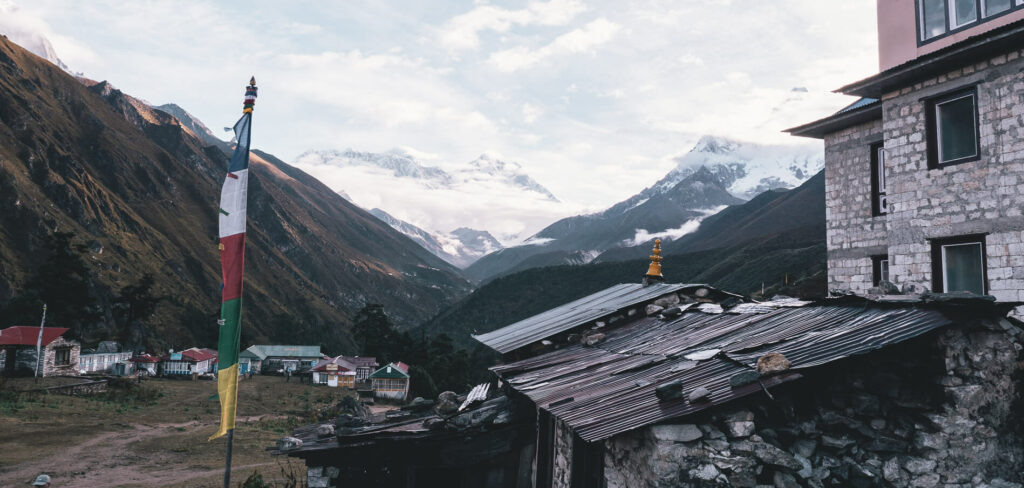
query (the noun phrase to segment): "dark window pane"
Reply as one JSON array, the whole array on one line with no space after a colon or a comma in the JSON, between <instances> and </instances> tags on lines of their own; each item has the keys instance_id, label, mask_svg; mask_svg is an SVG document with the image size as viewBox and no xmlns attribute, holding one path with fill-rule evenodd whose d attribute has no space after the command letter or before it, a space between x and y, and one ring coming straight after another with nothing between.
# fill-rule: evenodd
<instances>
[{"instance_id":1,"label":"dark window pane","mask_svg":"<svg viewBox=\"0 0 1024 488\"><path fill-rule=\"evenodd\" d=\"M942 248L943 259L944 287L946 292L959 291L967 291L981 295L984 294L984 272L982 258L982 247L980 243L971 243L967 244L947 245Z\"/></svg>"},{"instance_id":2,"label":"dark window pane","mask_svg":"<svg viewBox=\"0 0 1024 488\"><path fill-rule=\"evenodd\" d=\"M921 35L922 39L928 39L943 34L946 30L946 13L944 0L920 0L921 29L922 31Z\"/></svg>"},{"instance_id":3,"label":"dark window pane","mask_svg":"<svg viewBox=\"0 0 1024 488\"><path fill-rule=\"evenodd\" d=\"M1012 0L985 0L984 5L985 10L984 14L986 17L1008 10L1011 6Z\"/></svg>"},{"instance_id":4,"label":"dark window pane","mask_svg":"<svg viewBox=\"0 0 1024 488\"><path fill-rule=\"evenodd\" d=\"M977 20L977 13L975 0L950 0L950 7L954 10L953 15L953 27L958 27Z\"/></svg>"},{"instance_id":5,"label":"dark window pane","mask_svg":"<svg viewBox=\"0 0 1024 488\"><path fill-rule=\"evenodd\" d=\"M952 101L936 104L938 130L939 150L939 162L945 162L976 155L975 113L973 94Z\"/></svg>"},{"instance_id":6,"label":"dark window pane","mask_svg":"<svg viewBox=\"0 0 1024 488\"><path fill-rule=\"evenodd\" d=\"M890 281L889 276L889 267L887 259L881 260L879 265L880 269L880 279L884 281Z\"/></svg>"}]
</instances>

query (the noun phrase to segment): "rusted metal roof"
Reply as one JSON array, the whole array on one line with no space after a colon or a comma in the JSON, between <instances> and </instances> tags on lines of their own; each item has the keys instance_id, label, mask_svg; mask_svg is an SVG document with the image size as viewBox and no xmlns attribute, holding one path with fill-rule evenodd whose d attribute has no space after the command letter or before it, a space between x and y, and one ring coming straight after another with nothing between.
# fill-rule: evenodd
<instances>
[{"instance_id":1,"label":"rusted metal roof","mask_svg":"<svg viewBox=\"0 0 1024 488\"><path fill-rule=\"evenodd\" d=\"M894 305L862 300L843 299L810 306L795 302L764 303L749 307L734 307L722 313L709 314L693 308L671 321L649 316L607 332L605 341L590 347L578 343L542 355L490 368L512 387L568 425L586 441L603 440L620 433L676 417L687 415L800 377L799 371L897 343L955 322L950 313L921 303ZM730 386L730 379L739 373L756 371L756 359L769 352L782 353L791 363L791 370L737 387ZM661 400L654 394L657 386L679 380L685 396L700 386L712 392L708 400L691 403L687 399Z\"/></svg>"},{"instance_id":2,"label":"rusted metal roof","mask_svg":"<svg viewBox=\"0 0 1024 488\"><path fill-rule=\"evenodd\" d=\"M685 289L702 287L712 289L706 285L657 283L646 286L639 284L619 284L488 333L472 336L477 340L503 354L573 328L671 293Z\"/></svg>"}]
</instances>

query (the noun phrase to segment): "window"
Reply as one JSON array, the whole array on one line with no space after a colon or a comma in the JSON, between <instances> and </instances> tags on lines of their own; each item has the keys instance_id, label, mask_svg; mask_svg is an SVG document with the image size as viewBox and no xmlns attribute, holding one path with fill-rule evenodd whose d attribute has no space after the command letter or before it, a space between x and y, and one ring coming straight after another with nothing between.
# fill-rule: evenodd
<instances>
[{"instance_id":1,"label":"window","mask_svg":"<svg viewBox=\"0 0 1024 488\"><path fill-rule=\"evenodd\" d=\"M951 30L976 21L978 18L977 5L974 0L950 0L948 2Z\"/></svg>"},{"instance_id":2,"label":"window","mask_svg":"<svg viewBox=\"0 0 1024 488\"><path fill-rule=\"evenodd\" d=\"M71 351L70 347L60 347L55 349L55 354L54 365L59 366L70 365Z\"/></svg>"},{"instance_id":3,"label":"window","mask_svg":"<svg viewBox=\"0 0 1024 488\"><path fill-rule=\"evenodd\" d=\"M984 17L988 17L1009 10L1012 6L1012 0L982 0L983 10Z\"/></svg>"},{"instance_id":4,"label":"window","mask_svg":"<svg viewBox=\"0 0 1024 488\"><path fill-rule=\"evenodd\" d=\"M918 2L919 8L919 14L920 18L919 23L921 27L921 39L926 40L946 33L946 17L945 0L921 0Z\"/></svg>"},{"instance_id":5,"label":"window","mask_svg":"<svg viewBox=\"0 0 1024 488\"><path fill-rule=\"evenodd\" d=\"M969 292L980 295L987 294L987 278L985 244L985 235L970 235L953 238L933 240L932 245L932 261L934 290L941 292Z\"/></svg>"},{"instance_id":6,"label":"window","mask_svg":"<svg viewBox=\"0 0 1024 488\"><path fill-rule=\"evenodd\" d=\"M934 169L946 165L976 160L979 156L979 138L977 122L976 92L973 88L934 98L926 101L927 112L926 116L928 127L928 151L929 167Z\"/></svg>"},{"instance_id":7,"label":"window","mask_svg":"<svg viewBox=\"0 0 1024 488\"><path fill-rule=\"evenodd\" d=\"M872 256L872 280L873 286L878 286L881 281L890 281L889 270L889 261L887 255L879 255L875 256Z\"/></svg>"},{"instance_id":8,"label":"window","mask_svg":"<svg viewBox=\"0 0 1024 488\"><path fill-rule=\"evenodd\" d=\"M1024 7L1024 1L1020 0L917 0L917 17L920 43L926 43L954 32L972 27L979 22L979 17L984 21Z\"/></svg>"},{"instance_id":9,"label":"window","mask_svg":"<svg viewBox=\"0 0 1024 488\"><path fill-rule=\"evenodd\" d=\"M883 143L878 143L870 145L871 157L871 171L872 215L879 216L887 214L888 210L885 164L885 156Z\"/></svg>"}]
</instances>

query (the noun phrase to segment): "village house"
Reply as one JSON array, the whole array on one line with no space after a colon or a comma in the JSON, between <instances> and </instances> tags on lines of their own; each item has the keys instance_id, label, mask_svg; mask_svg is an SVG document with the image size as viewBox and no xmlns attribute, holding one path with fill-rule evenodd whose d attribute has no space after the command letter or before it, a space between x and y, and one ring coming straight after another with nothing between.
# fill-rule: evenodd
<instances>
[{"instance_id":1,"label":"village house","mask_svg":"<svg viewBox=\"0 0 1024 488\"><path fill-rule=\"evenodd\" d=\"M401 362L393 362L386 365L369 375L368 379L371 383L374 397L392 400L405 401L408 395L410 383L408 370L409 366Z\"/></svg>"},{"instance_id":2,"label":"village house","mask_svg":"<svg viewBox=\"0 0 1024 488\"><path fill-rule=\"evenodd\" d=\"M343 359L356 366L355 382L364 382L368 380L370 375L380 366L375 357L347 356L339 356Z\"/></svg>"},{"instance_id":3,"label":"village house","mask_svg":"<svg viewBox=\"0 0 1024 488\"><path fill-rule=\"evenodd\" d=\"M349 361L343 356L339 356L334 358L324 359L311 368L312 383L334 387L344 387L353 389L357 380L357 366Z\"/></svg>"},{"instance_id":4,"label":"village house","mask_svg":"<svg viewBox=\"0 0 1024 488\"><path fill-rule=\"evenodd\" d=\"M122 351L120 345L114 341L102 341L93 349L83 349L79 357L79 370L81 374L104 373L122 376L130 374L134 371L133 364L129 361L132 356L132 351Z\"/></svg>"},{"instance_id":5,"label":"village house","mask_svg":"<svg viewBox=\"0 0 1024 488\"><path fill-rule=\"evenodd\" d=\"M880 73L839 90L862 98L831 116L788 132L824 139L829 298L813 303L782 297L759 303L705 285L664 283L658 250L642 282L617 285L474 338L502 355L489 394L449 409L441 397L432 413L377 425L340 417L335 424L304 427L278 443L277 452L305 459L310 487L364 483L376 486L588 487L763 486L1024 487L1024 371L1024 307L1024 74L1024 1L882 0L878 1Z\"/></svg>"},{"instance_id":6,"label":"village house","mask_svg":"<svg viewBox=\"0 0 1024 488\"><path fill-rule=\"evenodd\" d=\"M147 376L156 376L158 373L158 366L161 362L160 358L144 353L142 353L129 359L130 362L134 364L134 371L142 371Z\"/></svg>"},{"instance_id":7,"label":"village house","mask_svg":"<svg viewBox=\"0 0 1024 488\"><path fill-rule=\"evenodd\" d=\"M867 293L870 289L943 292L960 291L991 295L1001 302L1024 301L1024 102L1020 98L1024 60L1024 3L1017 1L892 0L878 2L880 73L840 88L840 92L862 98L829 117L787 131L792 134L824 140L827 218L828 280L831 289Z\"/></svg>"},{"instance_id":8,"label":"village house","mask_svg":"<svg viewBox=\"0 0 1024 488\"><path fill-rule=\"evenodd\" d=\"M160 374L164 376L185 376L200 375L208 373L214 373L213 365L216 360L216 356L208 352L194 348L178 352L171 351L160 358Z\"/></svg>"},{"instance_id":9,"label":"village house","mask_svg":"<svg viewBox=\"0 0 1024 488\"><path fill-rule=\"evenodd\" d=\"M252 345L240 354L239 360L240 366L240 372L269 373L281 374L287 370L293 373L310 368L324 358L319 346L311 345Z\"/></svg>"},{"instance_id":10,"label":"village house","mask_svg":"<svg viewBox=\"0 0 1024 488\"><path fill-rule=\"evenodd\" d=\"M0 362L4 376L22 375L33 376L37 366L37 357L36 347L40 334L40 328L33 326L14 326L0 330ZM40 376L54 376L79 375L80 343L68 340L62 336L70 329L53 327L44 327L40 343L42 350L42 359L39 363Z\"/></svg>"}]
</instances>

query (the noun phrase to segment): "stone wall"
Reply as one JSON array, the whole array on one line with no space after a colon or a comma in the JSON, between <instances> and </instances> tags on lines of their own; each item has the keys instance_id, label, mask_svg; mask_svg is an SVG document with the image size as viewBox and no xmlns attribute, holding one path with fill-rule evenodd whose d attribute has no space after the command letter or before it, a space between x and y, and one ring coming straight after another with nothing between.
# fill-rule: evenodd
<instances>
[{"instance_id":1,"label":"stone wall","mask_svg":"<svg viewBox=\"0 0 1024 488\"><path fill-rule=\"evenodd\" d=\"M80 350L80 344L60 337L44 347L42 353L44 358L40 366L40 372L42 376L75 376L79 374L78 365ZM15 348L6 348L1 351L3 368L5 369L9 351L14 351L14 365L13 370L18 374L33 375L36 367L37 354L34 346L19 346ZM70 348L70 362L66 365L55 365L56 349L62 347Z\"/></svg>"},{"instance_id":2,"label":"stone wall","mask_svg":"<svg viewBox=\"0 0 1024 488\"><path fill-rule=\"evenodd\" d=\"M555 426L553 452L553 465L552 488L571 488L572 453L573 437L571 431L563 422L555 420Z\"/></svg>"},{"instance_id":3,"label":"stone wall","mask_svg":"<svg viewBox=\"0 0 1024 488\"><path fill-rule=\"evenodd\" d=\"M826 232L828 255L828 277L829 289L847 289L862 293L872 286L872 255L887 254L887 237L885 216L873 217L872 212L871 187L871 156L870 145L882 141L882 122L878 120L855 126L825 136Z\"/></svg>"},{"instance_id":4,"label":"stone wall","mask_svg":"<svg viewBox=\"0 0 1024 488\"><path fill-rule=\"evenodd\" d=\"M805 378L772 389L773 398L757 393L713 414L685 419L690 423L653 426L618 436L606 442L605 474L608 488L735 486L818 487L830 486L959 487L1021 487L1024 480L1024 432L1022 406L1021 335L1006 321L986 326L951 328L876 352L805 372Z\"/></svg>"},{"instance_id":5,"label":"stone wall","mask_svg":"<svg viewBox=\"0 0 1024 488\"><path fill-rule=\"evenodd\" d=\"M829 271L829 287L864 292L871 282L870 255L887 253L890 257L890 280L900 286L910 284L933 288L930 239L985 233L989 292L1002 301L1024 301L1024 97L1023 56L1021 51L998 56L931 78L882 97L883 125L888 188L889 216L871 218L869 144L879 141L876 122L858 126L825 136ZM928 169L926 98L976 85L980 147L980 159L937 169Z\"/></svg>"},{"instance_id":6,"label":"stone wall","mask_svg":"<svg viewBox=\"0 0 1024 488\"><path fill-rule=\"evenodd\" d=\"M931 249L926 239L988 232L986 248L990 293L1002 301L1024 301L1024 137L1024 79L1021 75L1024 65L1020 52L1013 52L932 78L883 97L884 127L892 211L890 218L891 274L896 282L913 283L932 288ZM924 96L928 97L976 84L981 159L939 169L928 169Z\"/></svg>"}]
</instances>

